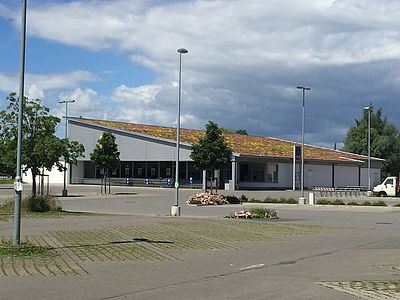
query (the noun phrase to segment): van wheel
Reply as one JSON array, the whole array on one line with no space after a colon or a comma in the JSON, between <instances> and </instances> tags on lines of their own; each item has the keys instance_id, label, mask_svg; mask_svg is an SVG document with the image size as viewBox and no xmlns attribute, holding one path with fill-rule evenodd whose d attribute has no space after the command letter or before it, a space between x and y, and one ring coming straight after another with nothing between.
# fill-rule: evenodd
<instances>
[{"instance_id":1,"label":"van wheel","mask_svg":"<svg viewBox=\"0 0 400 300\"><path fill-rule=\"evenodd\" d=\"M382 191L378 193L378 197L386 197L387 196L386 192L384 192Z\"/></svg>"}]
</instances>

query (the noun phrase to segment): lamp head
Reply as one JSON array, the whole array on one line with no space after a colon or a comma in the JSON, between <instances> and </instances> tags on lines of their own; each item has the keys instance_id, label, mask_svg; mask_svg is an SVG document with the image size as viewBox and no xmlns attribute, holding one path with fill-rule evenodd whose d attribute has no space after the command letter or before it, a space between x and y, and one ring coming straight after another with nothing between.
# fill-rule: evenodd
<instances>
[{"instance_id":1,"label":"lamp head","mask_svg":"<svg viewBox=\"0 0 400 300\"><path fill-rule=\"evenodd\" d=\"M180 48L177 50L180 54L184 54L188 53L188 50L184 48Z\"/></svg>"},{"instance_id":2,"label":"lamp head","mask_svg":"<svg viewBox=\"0 0 400 300\"><path fill-rule=\"evenodd\" d=\"M309 87L301 86L297 86L297 89L307 90L311 90L311 88Z\"/></svg>"}]
</instances>

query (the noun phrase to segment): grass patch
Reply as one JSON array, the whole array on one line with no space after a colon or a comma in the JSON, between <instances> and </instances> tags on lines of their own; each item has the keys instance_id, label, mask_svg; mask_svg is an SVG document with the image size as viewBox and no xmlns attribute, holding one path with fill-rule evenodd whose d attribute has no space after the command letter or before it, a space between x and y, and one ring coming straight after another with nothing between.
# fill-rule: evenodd
<instances>
[{"instance_id":1,"label":"grass patch","mask_svg":"<svg viewBox=\"0 0 400 300\"><path fill-rule=\"evenodd\" d=\"M342 200L338 199L331 200L325 199L321 199L317 200L316 204L321 205L345 205L345 204Z\"/></svg>"},{"instance_id":2,"label":"grass patch","mask_svg":"<svg viewBox=\"0 0 400 300\"><path fill-rule=\"evenodd\" d=\"M14 257L45 256L58 256L57 252L53 249L48 247L35 245L32 244L28 241L22 242L20 246L13 246L12 241L3 239L0 243L0 256Z\"/></svg>"},{"instance_id":3,"label":"grass patch","mask_svg":"<svg viewBox=\"0 0 400 300\"><path fill-rule=\"evenodd\" d=\"M321 205L339 205L358 206L387 206L387 204L383 201L381 200L372 202L368 201L365 201L361 203L354 202L354 201L346 203L344 202L340 199L328 200L330 199L320 199L316 201L316 204Z\"/></svg>"},{"instance_id":4,"label":"grass patch","mask_svg":"<svg viewBox=\"0 0 400 300\"><path fill-rule=\"evenodd\" d=\"M267 197L263 200L255 199L257 198L252 198L248 199L246 196L242 195L239 199L241 202L256 203L262 203L281 204L298 204L298 200L297 200L293 198L283 198L285 197L277 198Z\"/></svg>"},{"instance_id":5,"label":"grass patch","mask_svg":"<svg viewBox=\"0 0 400 300\"><path fill-rule=\"evenodd\" d=\"M14 180L13 182L13 179L2 179L1 181L0 179L0 184L13 184Z\"/></svg>"},{"instance_id":6,"label":"grass patch","mask_svg":"<svg viewBox=\"0 0 400 300\"><path fill-rule=\"evenodd\" d=\"M272 210L264 208L258 207L254 207L249 209L250 213L251 213L253 218L264 219L274 218L278 218L278 214L277 214L276 210Z\"/></svg>"},{"instance_id":7,"label":"grass patch","mask_svg":"<svg viewBox=\"0 0 400 300\"><path fill-rule=\"evenodd\" d=\"M378 201L371 202L367 201L365 201L360 205L365 206L387 206L387 205L384 201L380 200Z\"/></svg>"}]
</instances>

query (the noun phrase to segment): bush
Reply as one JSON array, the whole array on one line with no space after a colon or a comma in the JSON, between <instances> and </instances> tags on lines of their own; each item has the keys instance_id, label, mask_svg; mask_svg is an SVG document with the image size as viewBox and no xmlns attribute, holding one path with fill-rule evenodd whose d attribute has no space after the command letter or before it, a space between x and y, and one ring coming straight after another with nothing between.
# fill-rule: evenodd
<instances>
[{"instance_id":1,"label":"bush","mask_svg":"<svg viewBox=\"0 0 400 300\"><path fill-rule=\"evenodd\" d=\"M253 197L254 198L250 198L248 201L248 202L253 203L260 203L261 201L256 199Z\"/></svg>"},{"instance_id":2,"label":"bush","mask_svg":"<svg viewBox=\"0 0 400 300\"><path fill-rule=\"evenodd\" d=\"M360 204L363 206L372 206L372 203L368 201L364 201L364 202Z\"/></svg>"},{"instance_id":3,"label":"bush","mask_svg":"<svg viewBox=\"0 0 400 300\"><path fill-rule=\"evenodd\" d=\"M30 212L42 212L57 211L61 211L61 206L57 198L49 195L44 196L31 196L23 199L21 205L21 211L25 213ZM1 210L6 213L13 213L14 209L14 200L9 199L2 207L1 205Z\"/></svg>"},{"instance_id":4,"label":"bush","mask_svg":"<svg viewBox=\"0 0 400 300\"><path fill-rule=\"evenodd\" d=\"M345 205L352 206L358 206L360 205L356 202L352 201L353 202L349 202Z\"/></svg>"},{"instance_id":5,"label":"bush","mask_svg":"<svg viewBox=\"0 0 400 300\"><path fill-rule=\"evenodd\" d=\"M378 201L374 201L372 204L372 206L387 206L387 205L384 201L380 200Z\"/></svg>"},{"instance_id":6,"label":"bush","mask_svg":"<svg viewBox=\"0 0 400 300\"><path fill-rule=\"evenodd\" d=\"M394 205L392 206L394 207L400 207L400 204L396 204Z\"/></svg>"},{"instance_id":7,"label":"bush","mask_svg":"<svg viewBox=\"0 0 400 300\"><path fill-rule=\"evenodd\" d=\"M298 204L298 200L293 198L286 198L288 199L284 198L281 198L281 202L281 203L292 204ZM283 199L285 200L282 201L282 199Z\"/></svg>"},{"instance_id":8,"label":"bush","mask_svg":"<svg viewBox=\"0 0 400 300\"><path fill-rule=\"evenodd\" d=\"M54 197L49 195L45 195L47 196L31 196L27 198L24 199L22 203L22 210L29 212L42 212L57 211L61 211L61 207L57 198Z\"/></svg>"},{"instance_id":9,"label":"bush","mask_svg":"<svg viewBox=\"0 0 400 300\"><path fill-rule=\"evenodd\" d=\"M331 201L326 199L320 199L316 201L316 204L321 205L331 205Z\"/></svg>"},{"instance_id":10,"label":"bush","mask_svg":"<svg viewBox=\"0 0 400 300\"><path fill-rule=\"evenodd\" d=\"M230 204L239 204L241 203L239 198L235 196L225 196L226 201Z\"/></svg>"},{"instance_id":11,"label":"bush","mask_svg":"<svg viewBox=\"0 0 400 300\"><path fill-rule=\"evenodd\" d=\"M277 198L266 197L263 202L266 203L280 203L280 200L276 199Z\"/></svg>"},{"instance_id":12,"label":"bush","mask_svg":"<svg viewBox=\"0 0 400 300\"><path fill-rule=\"evenodd\" d=\"M336 200L331 201L331 205L345 205L345 204L342 200L338 199L334 199Z\"/></svg>"},{"instance_id":13,"label":"bush","mask_svg":"<svg viewBox=\"0 0 400 300\"><path fill-rule=\"evenodd\" d=\"M248 202L248 197L247 197L243 194L242 194L239 199L241 203L242 202Z\"/></svg>"},{"instance_id":14,"label":"bush","mask_svg":"<svg viewBox=\"0 0 400 300\"><path fill-rule=\"evenodd\" d=\"M297 200L293 198L286 198L282 197L278 199L276 198L266 197L263 201L263 203L268 203L285 204L298 204L298 200Z\"/></svg>"}]
</instances>

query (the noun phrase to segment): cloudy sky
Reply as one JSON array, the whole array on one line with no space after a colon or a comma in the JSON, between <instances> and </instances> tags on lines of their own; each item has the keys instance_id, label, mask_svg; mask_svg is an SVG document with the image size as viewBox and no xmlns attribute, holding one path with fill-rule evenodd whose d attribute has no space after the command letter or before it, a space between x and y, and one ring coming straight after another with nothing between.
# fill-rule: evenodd
<instances>
[{"instance_id":1,"label":"cloudy sky","mask_svg":"<svg viewBox=\"0 0 400 300\"><path fill-rule=\"evenodd\" d=\"M179 0L81 0L28 0L28 33L26 60L26 94L31 97L41 97L54 114L61 116L65 109L58 101L68 99L77 100L69 107L70 115L112 120L172 126L176 124L179 64L178 48L185 47L190 51L183 56L183 79L182 126L188 128L202 128L208 120L216 121L220 126L236 129L246 129L249 133L299 141L301 132L301 91L296 89L297 84L313 88L306 96L306 142L329 147L335 142L341 143L348 129L362 113L362 108L370 103L381 108L389 120L400 127L400 59L400 2L396 0L205 0L201 1ZM20 39L21 1L0 0L0 108L4 108L6 94L18 89Z\"/></svg>"}]
</instances>

